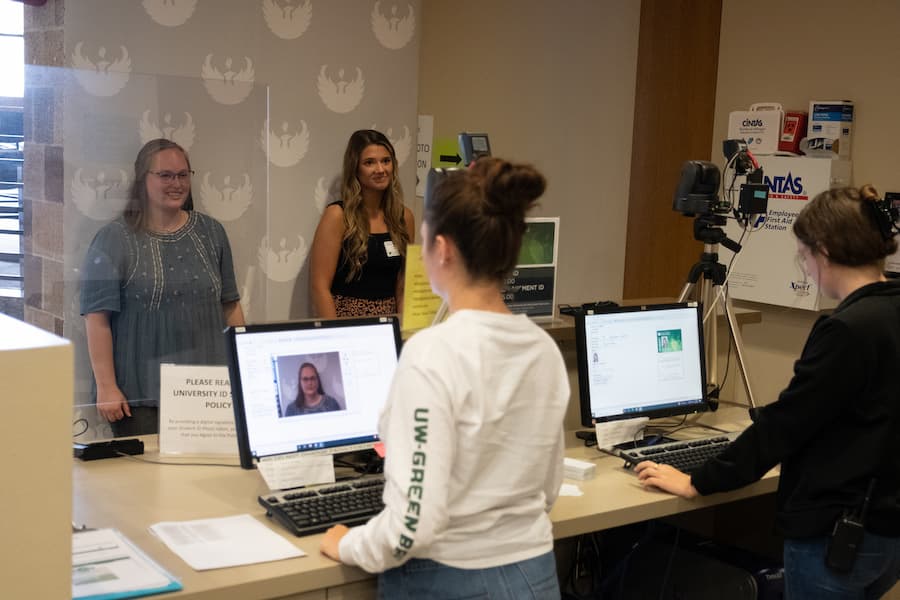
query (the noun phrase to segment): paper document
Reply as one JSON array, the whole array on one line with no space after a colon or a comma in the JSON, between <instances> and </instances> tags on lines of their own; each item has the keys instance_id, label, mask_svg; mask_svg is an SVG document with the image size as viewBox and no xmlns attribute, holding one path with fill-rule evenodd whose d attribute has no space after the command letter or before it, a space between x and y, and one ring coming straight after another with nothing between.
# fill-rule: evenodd
<instances>
[{"instance_id":1,"label":"paper document","mask_svg":"<svg viewBox=\"0 0 900 600\"><path fill-rule=\"evenodd\" d=\"M304 552L248 514L228 517L176 522L162 522L152 525L149 529L170 549L195 570L205 570L272 561L305 556Z\"/></svg>"},{"instance_id":2,"label":"paper document","mask_svg":"<svg viewBox=\"0 0 900 600\"><path fill-rule=\"evenodd\" d=\"M583 495L583 493L579 486L575 484L563 483L559 491L559 496L570 496L579 497Z\"/></svg>"},{"instance_id":3,"label":"paper document","mask_svg":"<svg viewBox=\"0 0 900 600\"><path fill-rule=\"evenodd\" d=\"M257 468L270 490L282 490L305 486L336 482L333 455L323 455L286 454L265 458L257 463Z\"/></svg>"},{"instance_id":4,"label":"paper document","mask_svg":"<svg viewBox=\"0 0 900 600\"><path fill-rule=\"evenodd\" d=\"M72 537L72 597L76 600L93 600L135 597L182 589L181 583L145 555L116 529L101 529L75 532Z\"/></svg>"},{"instance_id":5,"label":"paper document","mask_svg":"<svg viewBox=\"0 0 900 600\"><path fill-rule=\"evenodd\" d=\"M649 420L646 416L641 418L617 420L607 422L595 423L595 431L598 448L608 448L621 443L632 442L642 438L643 436L637 437L639 431L643 429Z\"/></svg>"}]
</instances>

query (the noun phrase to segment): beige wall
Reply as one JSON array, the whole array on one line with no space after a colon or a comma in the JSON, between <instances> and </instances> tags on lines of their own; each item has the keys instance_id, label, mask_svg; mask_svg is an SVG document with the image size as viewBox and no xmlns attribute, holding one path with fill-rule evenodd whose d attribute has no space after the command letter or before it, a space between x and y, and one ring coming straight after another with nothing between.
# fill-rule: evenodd
<instances>
[{"instance_id":1,"label":"beige wall","mask_svg":"<svg viewBox=\"0 0 900 600\"><path fill-rule=\"evenodd\" d=\"M896 139L898 131L897 97L900 92L900 46L897 42L896 29L900 21L900 4L893 0L869 0L858 5L836 0L801 0L790 2L763 0L754 3L752 9L737 0L724 0L723 6L713 147L714 160L721 156L720 140L726 136L728 113L759 101L778 101L787 109L808 109L809 100L851 99L856 105L852 150L854 181L858 183L871 182L881 191L900 190L900 171L896 167Z\"/></svg>"},{"instance_id":2,"label":"beige wall","mask_svg":"<svg viewBox=\"0 0 900 600\"><path fill-rule=\"evenodd\" d=\"M854 184L872 182L880 192L900 190L900 171L896 167L895 141L900 130L896 99L900 92L900 45L896 40L896 27L900 20L900 3L890 0L872 0L855 6L836 0L802 0L794 2L764 0L754 3L753 8L735 0L723 0L714 132L712 143L712 158L721 164L721 140L726 137L728 113L761 101L778 101L787 109L807 109L809 100L852 99L856 106L852 150ZM763 310L763 323L744 328L745 348L754 393L759 403L772 402L791 377L793 364L817 315L806 311L758 304L736 303Z\"/></svg>"},{"instance_id":3,"label":"beige wall","mask_svg":"<svg viewBox=\"0 0 900 600\"><path fill-rule=\"evenodd\" d=\"M547 175L550 187L535 215L561 217L559 255L562 266L558 275L558 303L621 298L624 267L624 254L640 3L626 0L576 0L553 4L536 0L463 0L450 3L424 2L419 81L419 113L434 115L435 137L451 137L462 131L487 131L490 135L493 154L506 158L532 162Z\"/></svg>"}]
</instances>

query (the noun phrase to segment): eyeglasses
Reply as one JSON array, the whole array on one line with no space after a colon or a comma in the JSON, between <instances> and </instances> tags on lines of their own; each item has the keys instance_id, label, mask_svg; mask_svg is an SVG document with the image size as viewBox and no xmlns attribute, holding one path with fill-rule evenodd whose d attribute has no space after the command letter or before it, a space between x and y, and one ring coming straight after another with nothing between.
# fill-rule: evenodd
<instances>
[{"instance_id":1,"label":"eyeglasses","mask_svg":"<svg viewBox=\"0 0 900 600\"><path fill-rule=\"evenodd\" d=\"M195 171L192 170L175 173L170 171L148 171L148 172L157 176L165 183L168 184L174 183L176 179L183 182L189 182Z\"/></svg>"}]
</instances>

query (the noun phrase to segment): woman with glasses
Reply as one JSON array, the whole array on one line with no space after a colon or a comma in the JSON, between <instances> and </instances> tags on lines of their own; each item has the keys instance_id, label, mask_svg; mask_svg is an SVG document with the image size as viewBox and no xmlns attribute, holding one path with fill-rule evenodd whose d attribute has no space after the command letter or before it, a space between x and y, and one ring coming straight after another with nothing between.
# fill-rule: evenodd
<instances>
[{"instance_id":1,"label":"woman with glasses","mask_svg":"<svg viewBox=\"0 0 900 600\"><path fill-rule=\"evenodd\" d=\"M310 291L313 313L319 317L382 315L402 312L402 272L407 245L414 242L414 218L410 209L404 206L394 148L386 136L376 130L358 130L351 135L345 151L341 181L341 199L326 207L316 231L310 254Z\"/></svg>"},{"instance_id":2,"label":"woman with glasses","mask_svg":"<svg viewBox=\"0 0 900 600\"><path fill-rule=\"evenodd\" d=\"M316 366L308 362L303 362L298 369L298 392L295 400L285 410L285 417L336 411L341 410L340 405L336 399L325 392Z\"/></svg>"},{"instance_id":3,"label":"woman with glasses","mask_svg":"<svg viewBox=\"0 0 900 600\"><path fill-rule=\"evenodd\" d=\"M154 139L143 146L135 161L133 182L124 214L98 231L87 252L81 278L81 314L85 317L88 350L94 377L94 393L99 414L110 423L115 436L129 436L158 432L159 380L160 363L213 365L225 363L223 327L244 324L235 278L230 245L224 229L218 221L193 210L190 159L182 147L167 139Z\"/></svg>"},{"instance_id":4,"label":"woman with glasses","mask_svg":"<svg viewBox=\"0 0 900 600\"><path fill-rule=\"evenodd\" d=\"M640 482L687 498L736 489L756 481L780 462L776 523L784 537L785 597L790 600L880 598L900 579L900 454L897 450L900 433L900 281L884 278L884 259L898 250L892 215L871 186L828 190L815 197L796 217L793 227L803 267L824 294L840 302L831 314L818 318L794 367L794 377L776 401L758 410L753 424L725 451L689 475L648 460L636 466Z\"/></svg>"}]
</instances>

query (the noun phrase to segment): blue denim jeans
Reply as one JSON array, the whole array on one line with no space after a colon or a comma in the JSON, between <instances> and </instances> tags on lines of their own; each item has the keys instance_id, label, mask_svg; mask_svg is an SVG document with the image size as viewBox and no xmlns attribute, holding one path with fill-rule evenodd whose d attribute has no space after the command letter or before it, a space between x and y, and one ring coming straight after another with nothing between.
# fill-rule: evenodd
<instances>
[{"instance_id":1,"label":"blue denim jeans","mask_svg":"<svg viewBox=\"0 0 900 600\"><path fill-rule=\"evenodd\" d=\"M540 556L507 565L483 569L459 569L426 559L413 559L399 567L386 571L379 576L378 595L379 600L455 600L472 599L495 600L558 600L560 596L553 551Z\"/></svg>"},{"instance_id":2,"label":"blue denim jeans","mask_svg":"<svg viewBox=\"0 0 900 600\"><path fill-rule=\"evenodd\" d=\"M785 600L858 600L880 598L900 580L900 538L889 538L865 532L853 569L848 573L838 573L826 567L825 560L829 540L828 536L797 540L784 540Z\"/></svg>"}]
</instances>

